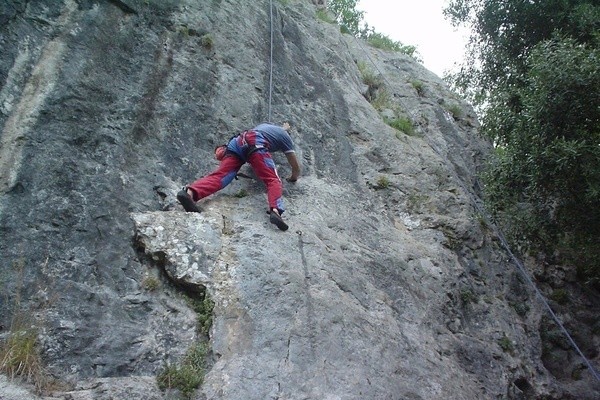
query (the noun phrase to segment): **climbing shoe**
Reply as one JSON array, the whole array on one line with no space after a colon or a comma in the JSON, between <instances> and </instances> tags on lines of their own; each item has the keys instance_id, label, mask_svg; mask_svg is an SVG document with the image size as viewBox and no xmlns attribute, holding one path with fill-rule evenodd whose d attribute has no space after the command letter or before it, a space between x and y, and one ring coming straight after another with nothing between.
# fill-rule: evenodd
<instances>
[{"instance_id":1,"label":"climbing shoe","mask_svg":"<svg viewBox=\"0 0 600 400\"><path fill-rule=\"evenodd\" d=\"M187 213L188 212L196 212L200 213L201 211L197 206L191 197L187 192L187 189L184 187L182 190L177 193L177 199L181 204Z\"/></svg>"},{"instance_id":2,"label":"climbing shoe","mask_svg":"<svg viewBox=\"0 0 600 400\"><path fill-rule=\"evenodd\" d=\"M288 229L288 225L284 222L282 218L278 213L271 211L270 214L270 222L278 227L280 230L285 231Z\"/></svg>"}]
</instances>

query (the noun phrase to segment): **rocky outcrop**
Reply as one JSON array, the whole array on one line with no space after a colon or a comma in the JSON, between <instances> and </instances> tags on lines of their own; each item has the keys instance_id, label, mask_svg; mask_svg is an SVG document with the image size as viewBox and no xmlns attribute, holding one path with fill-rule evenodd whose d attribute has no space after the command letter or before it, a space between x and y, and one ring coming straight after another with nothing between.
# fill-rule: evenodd
<instances>
[{"instance_id":1,"label":"rocky outcrop","mask_svg":"<svg viewBox=\"0 0 600 400\"><path fill-rule=\"evenodd\" d=\"M0 127L0 223L3 282L2 313L3 337L9 336L15 315L25 315L38 330L45 370L61 384L42 395L53 399L168 399L174 393L160 391L155 378L167 364L178 362L202 336L185 294L208 293L214 302L206 376L194 399L483 399L594 399L600 395L600 386L574 351L566 346L566 374L559 376L548 365L543 332L546 312L514 266L482 212L476 176L491 145L479 137L474 110L449 91L442 81L407 56L372 49L317 18L313 4L301 1L250 2L235 0L204 2L182 0L112 1L64 0L51 7L40 1L7 1L0 8ZM296 184L285 183L286 218L291 230L281 233L268 222L264 189L257 180L242 178L201 203L203 214L184 213L173 197L180 187L215 167L212 150L232 135L266 120L290 122L304 174ZM24 390L2 379L0 396L19 400ZM592 329L585 355L598 364L598 331ZM415 129L397 130L385 122L412 120ZM282 177L289 173L284 157L276 155ZM364 84L365 73L374 74L377 84ZM597 301L587 311L597 316Z\"/></svg>"}]
</instances>

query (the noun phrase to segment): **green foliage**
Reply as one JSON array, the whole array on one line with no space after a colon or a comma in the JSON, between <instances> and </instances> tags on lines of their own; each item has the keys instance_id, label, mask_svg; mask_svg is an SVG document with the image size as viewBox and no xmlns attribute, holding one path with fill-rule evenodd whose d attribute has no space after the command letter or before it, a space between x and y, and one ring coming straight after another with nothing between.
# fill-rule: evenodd
<instances>
[{"instance_id":1,"label":"green foliage","mask_svg":"<svg viewBox=\"0 0 600 400\"><path fill-rule=\"evenodd\" d=\"M386 176L382 175L377 179L375 189L384 189L389 187L390 183L389 179Z\"/></svg>"},{"instance_id":2,"label":"green foliage","mask_svg":"<svg viewBox=\"0 0 600 400\"><path fill-rule=\"evenodd\" d=\"M13 324L10 331L5 340L0 346L0 372L11 378L20 377L26 381L33 383L38 387L44 386L40 383L46 380L45 372L42 364L37 342L38 332L34 327L26 326L21 326L17 324Z\"/></svg>"},{"instance_id":3,"label":"green foliage","mask_svg":"<svg viewBox=\"0 0 600 400\"><path fill-rule=\"evenodd\" d=\"M558 38L541 43L534 49L528 59L530 72L523 80L521 87L512 89L492 101L484 120L484 132L500 146L485 176L488 199L494 211L502 213L514 230L524 232L523 241L548 251L560 250L569 260L576 263L584 279L597 282L599 277L600 244L593 239L600 236L600 125L600 48L577 44L572 38Z\"/></svg>"},{"instance_id":4,"label":"green foliage","mask_svg":"<svg viewBox=\"0 0 600 400\"><path fill-rule=\"evenodd\" d=\"M393 107L392 97L388 91L384 88L380 88L373 91L371 95L370 103L376 110L381 111L388 109Z\"/></svg>"},{"instance_id":5,"label":"green foliage","mask_svg":"<svg viewBox=\"0 0 600 400\"><path fill-rule=\"evenodd\" d=\"M418 95L420 96L424 96L425 90L424 83L421 81L415 79L410 82L413 87L417 92Z\"/></svg>"},{"instance_id":6,"label":"green foliage","mask_svg":"<svg viewBox=\"0 0 600 400\"><path fill-rule=\"evenodd\" d=\"M192 346L187 352L181 363L168 365L157 377L157 384L162 389L176 389L180 391L184 398L188 399L192 398L193 392L203 383L205 372L205 362L208 351L208 346L206 342L206 337L211 329L214 304L207 291L202 294L186 296L186 299L189 305L195 312L197 316L197 331L202 336L201 340Z\"/></svg>"},{"instance_id":7,"label":"green foliage","mask_svg":"<svg viewBox=\"0 0 600 400\"><path fill-rule=\"evenodd\" d=\"M327 7L334 15L336 21L340 24L342 32L351 34L355 36L360 36L362 23L364 16L364 12L356 9L358 0L328 0Z\"/></svg>"},{"instance_id":8,"label":"green foliage","mask_svg":"<svg viewBox=\"0 0 600 400\"><path fill-rule=\"evenodd\" d=\"M142 286L145 290L150 291L154 291L158 289L160 285L160 281L157 277L148 275L149 276L146 276L142 282Z\"/></svg>"},{"instance_id":9,"label":"green foliage","mask_svg":"<svg viewBox=\"0 0 600 400\"><path fill-rule=\"evenodd\" d=\"M189 305L194 311L197 315L198 327L198 332L206 336L209 332L212 325L212 318L214 303L206 291L202 296L194 297L186 297Z\"/></svg>"},{"instance_id":10,"label":"green foliage","mask_svg":"<svg viewBox=\"0 0 600 400\"><path fill-rule=\"evenodd\" d=\"M328 0L327 9L333 13L335 21L339 22L341 31L365 40L374 47L385 50L399 52L407 55L415 59L420 62L421 61L415 46L405 45L398 41L394 41L386 35L376 32L373 28L368 26L364 21L364 12L356 9L358 0Z\"/></svg>"},{"instance_id":11,"label":"green foliage","mask_svg":"<svg viewBox=\"0 0 600 400\"><path fill-rule=\"evenodd\" d=\"M458 236L454 227L443 225L438 228L444 235L446 239L446 242L442 244L449 249L455 251L459 250L463 246L462 242Z\"/></svg>"},{"instance_id":12,"label":"green foliage","mask_svg":"<svg viewBox=\"0 0 600 400\"><path fill-rule=\"evenodd\" d=\"M16 273L16 292L13 306L10 329L0 342L0 372L11 379L19 378L34 385L36 392L40 393L52 382L43 365L39 349L38 336L38 329L31 317L31 311L23 307L21 303L21 291L23 290L25 261L20 260L13 265Z\"/></svg>"},{"instance_id":13,"label":"green foliage","mask_svg":"<svg viewBox=\"0 0 600 400\"><path fill-rule=\"evenodd\" d=\"M538 250L561 255L562 261L574 264L581 278L591 283L600 283L600 192L600 4L591 0L567 0L539 2L525 2L518 0L452 0L445 12L454 23L470 25L473 33L469 45L471 58L464 63L460 72L452 77L455 87L477 104L485 105L482 123L483 133L496 144L497 150L484 177L488 204L514 244L524 251Z\"/></svg>"},{"instance_id":14,"label":"green foliage","mask_svg":"<svg viewBox=\"0 0 600 400\"><path fill-rule=\"evenodd\" d=\"M372 30L367 31L362 33L362 37L372 46L384 50L398 52L402 53L414 58L418 61L421 61L415 46L405 45L398 41L395 41L386 35L376 32Z\"/></svg>"},{"instance_id":15,"label":"green foliage","mask_svg":"<svg viewBox=\"0 0 600 400\"><path fill-rule=\"evenodd\" d=\"M557 289L553 291L549 297L558 304L565 305L569 300L568 292L564 289Z\"/></svg>"},{"instance_id":16,"label":"green foliage","mask_svg":"<svg viewBox=\"0 0 600 400\"><path fill-rule=\"evenodd\" d=\"M477 297L473 291L469 289L465 289L460 292L460 296L462 303L466 305L466 304L475 303L477 302Z\"/></svg>"},{"instance_id":17,"label":"green foliage","mask_svg":"<svg viewBox=\"0 0 600 400\"><path fill-rule=\"evenodd\" d=\"M243 189L240 189L234 196L238 198L243 198L248 196L248 194L247 190Z\"/></svg>"},{"instance_id":18,"label":"green foliage","mask_svg":"<svg viewBox=\"0 0 600 400\"><path fill-rule=\"evenodd\" d=\"M583 43L591 41L600 28L600 7L595 0L556 0L539 2L515 0L451 0L444 13L454 25L467 25L471 31L466 59L458 73L450 77L456 88L471 99L475 104L481 104L496 96L495 91L499 88L519 85L523 74L527 72L526 60L538 43L551 39L557 31L574 38Z\"/></svg>"},{"instance_id":19,"label":"green foliage","mask_svg":"<svg viewBox=\"0 0 600 400\"><path fill-rule=\"evenodd\" d=\"M530 306L527 304L523 302L518 302L520 303L512 303L510 304L518 315L522 317L524 317L530 310Z\"/></svg>"},{"instance_id":20,"label":"green foliage","mask_svg":"<svg viewBox=\"0 0 600 400\"><path fill-rule=\"evenodd\" d=\"M446 108L450 113L454 119L455 120L459 120L464 117L464 112L462 108L459 104L455 103L451 103L446 106Z\"/></svg>"},{"instance_id":21,"label":"green foliage","mask_svg":"<svg viewBox=\"0 0 600 400\"><path fill-rule=\"evenodd\" d=\"M386 123L395 129L404 133L407 135L415 135L415 129L414 125L410 119L405 117L397 117L399 118L387 119L385 121Z\"/></svg>"},{"instance_id":22,"label":"green foliage","mask_svg":"<svg viewBox=\"0 0 600 400\"><path fill-rule=\"evenodd\" d=\"M365 62L360 61L356 64L361 74L363 83L369 86L377 87L382 85L382 80L376 76L370 69Z\"/></svg>"},{"instance_id":23,"label":"green foliage","mask_svg":"<svg viewBox=\"0 0 600 400\"><path fill-rule=\"evenodd\" d=\"M504 352L512 353L514 348L512 341L505 335L500 339L498 340L498 344Z\"/></svg>"},{"instance_id":24,"label":"green foliage","mask_svg":"<svg viewBox=\"0 0 600 400\"><path fill-rule=\"evenodd\" d=\"M205 373L205 361L208 350L206 344L202 343L198 343L190 348L186 354L180 365L168 365L157 377L157 384L162 390L169 389L178 389L186 399L191 399L194 392L203 382Z\"/></svg>"},{"instance_id":25,"label":"green foliage","mask_svg":"<svg viewBox=\"0 0 600 400\"><path fill-rule=\"evenodd\" d=\"M407 209L413 212L420 212L423 207L430 199L429 198L426 194L417 193L413 193L408 196L407 201Z\"/></svg>"},{"instance_id":26,"label":"green foliage","mask_svg":"<svg viewBox=\"0 0 600 400\"><path fill-rule=\"evenodd\" d=\"M200 42L202 46L203 47L207 49L212 49L214 45L214 40L212 35L207 33L207 34L202 35L200 38Z\"/></svg>"},{"instance_id":27,"label":"green foliage","mask_svg":"<svg viewBox=\"0 0 600 400\"><path fill-rule=\"evenodd\" d=\"M325 9L317 9L316 14L317 18L322 21L332 24L336 23L336 20L332 18L329 12Z\"/></svg>"}]
</instances>

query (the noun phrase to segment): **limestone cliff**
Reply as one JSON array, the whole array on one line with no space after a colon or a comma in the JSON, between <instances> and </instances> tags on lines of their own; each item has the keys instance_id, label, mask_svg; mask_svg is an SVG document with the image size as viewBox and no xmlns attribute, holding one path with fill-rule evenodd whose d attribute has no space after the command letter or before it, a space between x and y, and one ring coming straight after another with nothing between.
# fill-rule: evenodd
<instances>
[{"instance_id":1,"label":"limestone cliff","mask_svg":"<svg viewBox=\"0 0 600 400\"><path fill-rule=\"evenodd\" d=\"M549 320L545 310L516 268L482 211L476 177L491 146L479 136L474 111L446 88L444 82L408 57L371 48L317 17L317 8L309 1L177 0L28 0L7 0L0 5L0 237L2 338L7 339L18 315L36 330L45 370L58 383L41 395L48 399L167 399L176 394L158 389L156 378L167 364L180 362L189 348L202 339L193 310L183 295L207 292L214 302L206 374L193 399L599 399L600 384ZM304 176L295 184L284 182L289 232L280 232L268 222L264 189L259 181L241 178L219 193L200 202L203 214L186 214L173 198L181 186L214 169L213 148L234 134L267 120L277 123L290 121ZM578 326L576 338L586 356L598 365L598 303L589 302L585 315L596 316ZM13 399L37 398L29 388L1 379L0 398ZM548 332L563 346L560 367L549 361ZM385 121L413 121L414 129L397 130ZM282 177L290 173L283 156L275 155Z\"/></svg>"}]
</instances>

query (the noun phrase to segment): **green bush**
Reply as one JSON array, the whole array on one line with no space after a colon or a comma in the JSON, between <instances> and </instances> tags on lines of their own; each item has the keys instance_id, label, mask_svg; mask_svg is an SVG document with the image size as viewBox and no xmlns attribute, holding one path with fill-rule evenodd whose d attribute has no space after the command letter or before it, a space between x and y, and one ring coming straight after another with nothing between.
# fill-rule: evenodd
<instances>
[{"instance_id":1,"label":"green bush","mask_svg":"<svg viewBox=\"0 0 600 400\"><path fill-rule=\"evenodd\" d=\"M238 198L248 197L248 193L247 190L243 189L240 189L234 196Z\"/></svg>"},{"instance_id":2,"label":"green bush","mask_svg":"<svg viewBox=\"0 0 600 400\"><path fill-rule=\"evenodd\" d=\"M335 19L334 19L326 9L317 9L316 14L317 18L322 21L332 24L336 23Z\"/></svg>"},{"instance_id":3,"label":"green bush","mask_svg":"<svg viewBox=\"0 0 600 400\"><path fill-rule=\"evenodd\" d=\"M40 393L49 386L51 380L43 365L38 342L38 325L32 318L31 310L24 308L21 302L21 295L24 285L25 260L21 259L13 264L16 276L12 279L16 286L10 328L0 343L0 372L12 379L20 378L29 383L34 385L36 392Z\"/></svg>"},{"instance_id":4,"label":"green bush","mask_svg":"<svg viewBox=\"0 0 600 400\"><path fill-rule=\"evenodd\" d=\"M212 323L214 303L207 291L203 294L195 297L190 296L186 297L189 305L193 309L197 316L198 330L199 333L205 336L207 336L210 330Z\"/></svg>"},{"instance_id":5,"label":"green bush","mask_svg":"<svg viewBox=\"0 0 600 400\"><path fill-rule=\"evenodd\" d=\"M410 119L405 117L400 117L392 119L386 118L385 121L387 124L395 129L404 133L408 135L415 135L415 129L414 125Z\"/></svg>"},{"instance_id":6,"label":"green bush","mask_svg":"<svg viewBox=\"0 0 600 400\"><path fill-rule=\"evenodd\" d=\"M150 291L154 291L158 289L160 285L160 282L158 278L154 276L146 276L142 282L142 286L145 290Z\"/></svg>"},{"instance_id":7,"label":"green bush","mask_svg":"<svg viewBox=\"0 0 600 400\"><path fill-rule=\"evenodd\" d=\"M214 40L211 34L206 34L202 36L201 35L200 42L202 46L203 47L207 49L212 49L214 45Z\"/></svg>"},{"instance_id":8,"label":"green bush","mask_svg":"<svg viewBox=\"0 0 600 400\"><path fill-rule=\"evenodd\" d=\"M392 98L388 91L384 88L380 88L377 90L373 91L373 95L370 101L371 105L378 111L382 111L386 109L392 108L393 106Z\"/></svg>"},{"instance_id":9,"label":"green bush","mask_svg":"<svg viewBox=\"0 0 600 400\"><path fill-rule=\"evenodd\" d=\"M41 380L45 380L45 374L38 348L38 344L37 340L38 334L37 329L31 328L13 326L5 341L0 346L0 372L12 378L19 377L38 386Z\"/></svg>"},{"instance_id":10,"label":"green bush","mask_svg":"<svg viewBox=\"0 0 600 400\"><path fill-rule=\"evenodd\" d=\"M472 33L468 46L467 58L456 75L451 78L456 88L468 97L482 112L482 131L501 151L496 154L485 179L485 186L488 203L501 225L517 234L522 253L540 251L560 256L554 262L574 265L581 280L600 288L600 160L600 38L599 34L600 6L597 1L587 0L560 2L532 2L517 0L505 0L502 8L497 1L477 1L451 0L444 13L456 24L466 24Z\"/></svg>"},{"instance_id":11,"label":"green bush","mask_svg":"<svg viewBox=\"0 0 600 400\"><path fill-rule=\"evenodd\" d=\"M389 179L386 176L382 175L377 179L377 180L375 188L378 189L384 189L389 187L390 183Z\"/></svg>"},{"instance_id":12,"label":"green bush","mask_svg":"<svg viewBox=\"0 0 600 400\"><path fill-rule=\"evenodd\" d=\"M373 47L388 51L400 52L416 59L419 61L416 48L415 46L405 45L398 41L395 41L386 35L372 31L366 35L366 41Z\"/></svg>"},{"instance_id":13,"label":"green bush","mask_svg":"<svg viewBox=\"0 0 600 400\"><path fill-rule=\"evenodd\" d=\"M459 120L464 117L464 111L460 105L456 103L452 103L447 105L446 108L450 113L454 119L455 120Z\"/></svg>"},{"instance_id":14,"label":"green bush","mask_svg":"<svg viewBox=\"0 0 600 400\"><path fill-rule=\"evenodd\" d=\"M205 361L208 349L205 343L198 343L189 349L180 365L168 365L157 377L157 383L160 389L178 389L186 399L191 399L194 392L203 382L205 373Z\"/></svg>"},{"instance_id":15,"label":"green bush","mask_svg":"<svg viewBox=\"0 0 600 400\"><path fill-rule=\"evenodd\" d=\"M371 87L372 86L376 87L381 86L383 82L382 82L380 78L371 71L365 62L359 61L357 64L357 66L361 75L363 83Z\"/></svg>"},{"instance_id":16,"label":"green bush","mask_svg":"<svg viewBox=\"0 0 600 400\"><path fill-rule=\"evenodd\" d=\"M422 81L416 80L412 80L410 83L417 92L418 95L420 96L424 96L425 90L424 84Z\"/></svg>"},{"instance_id":17,"label":"green bush","mask_svg":"<svg viewBox=\"0 0 600 400\"><path fill-rule=\"evenodd\" d=\"M477 297L473 291L469 289L465 289L460 292L460 297L463 304L476 303L477 301Z\"/></svg>"},{"instance_id":18,"label":"green bush","mask_svg":"<svg viewBox=\"0 0 600 400\"><path fill-rule=\"evenodd\" d=\"M550 298L551 299L557 303L563 305L567 303L569 299L568 292L564 289L556 289L551 293Z\"/></svg>"},{"instance_id":19,"label":"green bush","mask_svg":"<svg viewBox=\"0 0 600 400\"><path fill-rule=\"evenodd\" d=\"M498 344L502 349L505 352L512 353L512 352L514 348L512 341L505 335L500 339L498 340Z\"/></svg>"},{"instance_id":20,"label":"green bush","mask_svg":"<svg viewBox=\"0 0 600 400\"><path fill-rule=\"evenodd\" d=\"M354 36L367 41L370 45L384 50L400 52L408 55L420 62L421 61L415 46L403 45L401 42L395 41L383 34L376 32L373 28L368 26L364 21L364 12L356 9L358 0L328 0L327 8L333 14L335 19L340 25L340 31Z\"/></svg>"}]
</instances>

